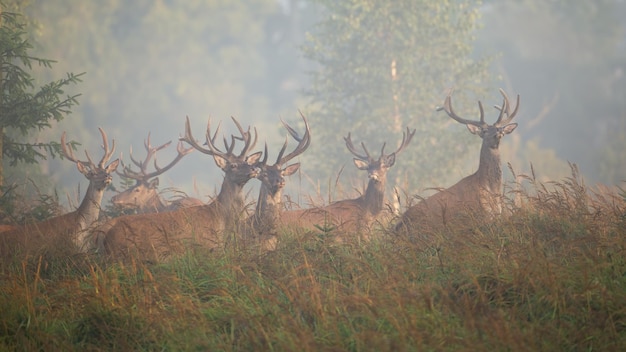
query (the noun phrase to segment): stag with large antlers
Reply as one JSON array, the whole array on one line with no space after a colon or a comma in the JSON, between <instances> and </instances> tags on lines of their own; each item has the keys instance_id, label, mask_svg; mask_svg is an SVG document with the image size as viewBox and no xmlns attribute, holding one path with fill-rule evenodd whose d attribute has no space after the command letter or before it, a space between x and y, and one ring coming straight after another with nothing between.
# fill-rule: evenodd
<instances>
[{"instance_id":1,"label":"stag with large antlers","mask_svg":"<svg viewBox=\"0 0 626 352\"><path fill-rule=\"evenodd\" d=\"M282 191L285 185L285 177L292 175L299 169L301 163L296 163L285 166L289 161L303 153L310 146L310 129L306 117L301 113L305 126L305 132L303 136L300 136L297 131L283 121L281 121L293 139L297 140L298 144L289 154L284 155L288 144L288 136L286 139L277 157L276 162L272 165L267 165L268 151L265 144L264 158L258 164L260 171L257 177L261 182L258 200L254 214L247 219L246 224L246 240L253 240L261 244L263 249L272 249L275 247L277 232L280 225L281 214L283 211L282 198Z\"/></svg>"},{"instance_id":2,"label":"stag with large antlers","mask_svg":"<svg viewBox=\"0 0 626 352\"><path fill-rule=\"evenodd\" d=\"M86 150L85 152L87 161L78 160L74 155L72 149L66 145L65 132L61 136L62 151L65 158L75 163L78 169L89 181L89 185L81 203L75 211L40 222L19 226L13 230L3 233L2 238L3 247L2 251L5 255L9 251L16 251L16 248L6 248L16 246L21 250L28 251L43 246L70 240L74 243L79 251L86 251L92 248L87 239L89 230L99 219L102 198L106 187L112 182L112 174L118 166L119 158L105 166L115 151L115 143L114 139L110 150L106 134L103 129L99 128L103 142L104 155L96 165L93 161Z\"/></svg>"},{"instance_id":3,"label":"stag with large antlers","mask_svg":"<svg viewBox=\"0 0 626 352\"><path fill-rule=\"evenodd\" d=\"M517 123L510 123L518 111L520 98L518 94L516 105L512 112L508 96L500 89L503 99L502 107L495 106L500 112L496 122L492 125L486 123L484 119L484 111L481 101L478 102L480 114L480 121L468 120L460 117L454 112L451 102L451 92L446 98L443 106L437 110L443 110L454 120L467 126L468 130L482 139L479 166L475 173L464 178L454 185L437 193L415 205L408 208L396 226L396 230L411 234L416 231L426 232L448 224L464 222L467 216L491 217L501 213L502 205L502 175L499 148L501 138L515 130Z\"/></svg>"},{"instance_id":4,"label":"stag with large antlers","mask_svg":"<svg viewBox=\"0 0 626 352\"><path fill-rule=\"evenodd\" d=\"M348 150L353 154L355 166L360 170L367 171L369 180L365 193L358 198L336 201L324 207L287 211L282 215L281 220L283 224L306 228L314 231L320 227L335 229L337 234L354 234L365 240L369 237L370 227L382 211L384 206L384 195L386 184L387 172L395 163L397 155L404 150L414 136L415 130L411 131L407 128L403 135L402 141L397 150L389 154L385 154L386 142L382 145L380 156L376 158L372 157L362 141L361 145L363 152L358 151L352 142L350 133L344 139ZM344 240L340 235L339 240Z\"/></svg>"},{"instance_id":5,"label":"stag with large antlers","mask_svg":"<svg viewBox=\"0 0 626 352\"><path fill-rule=\"evenodd\" d=\"M121 216L113 220L100 229L100 250L110 255L123 257L130 253L134 253L148 260L159 260L173 253L183 250L186 246L195 244L210 248L215 248L224 244L226 234L235 228L235 223L246 216L242 189L249 180L257 176L258 172L256 165L261 156L261 152L249 154L257 139L256 128L252 137L249 127L246 132L234 117L233 120L242 136L231 136L230 144L224 137L225 151L220 151L215 142L219 127L211 139L210 120L206 132L206 148L196 141L192 135L188 117L185 126L185 136L180 139L203 153L212 156L215 162L225 173L220 192L214 200L209 204L178 209L170 212ZM243 141L243 146L238 155L234 153L236 141Z\"/></svg>"},{"instance_id":6,"label":"stag with large antlers","mask_svg":"<svg viewBox=\"0 0 626 352\"><path fill-rule=\"evenodd\" d=\"M169 146L171 141L159 146L155 147L151 145L149 132L147 139L143 142L146 150L146 158L142 161L138 161L132 156L132 147L130 151L130 156L132 163L139 168L139 171L132 170L130 166L124 165L123 161L121 163L123 170L119 175L125 178L137 181L133 186L118 194L111 198L111 202L118 208L135 210L138 213L148 213L170 211L183 207L199 205L204 204L201 200L189 197L183 197L174 201L166 202L161 196L158 190L159 180L158 176L169 170L185 156L194 150L193 146L189 148L184 148L182 140L178 142L177 149L177 155L169 164L164 167L159 167L155 156L157 152ZM153 164L155 171L149 172L147 170L153 157L154 159Z\"/></svg>"}]
</instances>

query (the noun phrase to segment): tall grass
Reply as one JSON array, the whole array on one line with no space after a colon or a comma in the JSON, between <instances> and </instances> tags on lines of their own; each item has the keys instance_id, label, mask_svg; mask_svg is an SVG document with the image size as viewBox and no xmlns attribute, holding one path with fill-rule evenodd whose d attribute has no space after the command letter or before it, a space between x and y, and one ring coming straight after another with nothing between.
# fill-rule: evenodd
<instances>
[{"instance_id":1,"label":"tall grass","mask_svg":"<svg viewBox=\"0 0 626 352\"><path fill-rule=\"evenodd\" d=\"M508 204L509 215L468 229L449 229L435 247L413 243L383 235L366 243L336 244L328 234L304 234L294 231L282 234L276 251L264 253L251 249L230 247L216 252L194 247L164 263L150 264L135 261L107 262L97 257L69 255L64 250L50 248L38 257L5 259L0 270L0 350L79 350L83 351L126 350L201 351L205 350L332 351L434 350L467 351L626 350L626 195L587 188L574 170L572 177L550 184L540 184L528 175L525 189L515 189L517 197Z\"/></svg>"}]
</instances>

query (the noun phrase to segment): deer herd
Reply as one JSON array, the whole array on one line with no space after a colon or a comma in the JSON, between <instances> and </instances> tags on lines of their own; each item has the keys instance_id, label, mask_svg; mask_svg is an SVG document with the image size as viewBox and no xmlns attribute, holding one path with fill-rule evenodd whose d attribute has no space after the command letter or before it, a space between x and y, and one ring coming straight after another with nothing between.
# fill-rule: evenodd
<instances>
[{"instance_id":1,"label":"deer herd","mask_svg":"<svg viewBox=\"0 0 626 352\"><path fill-rule=\"evenodd\" d=\"M335 201L325 206L315 206L304 209L286 210L282 201L286 178L299 170L300 163L289 163L306 151L311 142L311 131L306 117L301 114L305 131L300 133L282 120L287 136L273 164L268 163L268 148L266 143L263 151L253 152L257 142L257 129L243 128L236 118L231 118L240 134L223 137L223 149L217 145L220 126L212 133L211 120L207 123L205 141L199 142L193 136L188 117L185 122L185 131L177 145L177 155L167 166L159 167L155 153L170 146L171 142L155 147L150 144L150 133L144 143L146 154L144 161L137 161L131 151L130 158L134 166L125 164L118 159L109 162L115 150L115 141L109 149L107 134L101 129L103 156L96 165L86 151L86 161L78 160L66 143L65 133L60 137L63 156L74 164L90 182L80 206L75 211L40 222L17 225L2 225L0 236L0 253L2 257L16 253L28 253L42 243L64 239L72 242L78 252L96 252L107 257L120 258L138 257L152 261L161 260L190 247L197 246L212 249L222 248L232 242L265 250L273 250L285 229L303 231L307 233L325 231L339 242L368 240L375 232L373 228L385 207L385 190L388 170L395 165L399 154L407 149L415 133L407 127L397 149L389 154L385 152L386 143L382 145L379 156L372 156L363 141L358 149L349 134L344 138L346 148L354 157L353 162L357 169L367 171L369 180L364 193L358 198ZM493 218L502 212L502 175L499 148L500 139L518 126L511 122L519 109L519 94L513 110L505 92L500 89L503 99L502 106L494 106L500 114L493 125L485 123L483 105L479 100L480 121L468 120L458 116L452 108L451 93L446 97L442 109L452 119L467 126L468 130L482 139L479 166L475 173L464 178L454 185L408 207L404 213L387 227L393 236L407 238L422 236L432 231L443 230L451 224L463 224L468 217ZM194 150L211 156L224 175L219 193L209 204L193 198L183 198L173 201L163 200L158 189L158 178ZM135 213L107 219L100 215L101 203L106 188L111 182L114 173L137 183L110 199L116 207L134 209ZM261 182L255 211L248 215L243 188L254 177ZM287 150L291 138L297 143L291 151ZM152 160L154 171L148 171Z\"/></svg>"}]
</instances>

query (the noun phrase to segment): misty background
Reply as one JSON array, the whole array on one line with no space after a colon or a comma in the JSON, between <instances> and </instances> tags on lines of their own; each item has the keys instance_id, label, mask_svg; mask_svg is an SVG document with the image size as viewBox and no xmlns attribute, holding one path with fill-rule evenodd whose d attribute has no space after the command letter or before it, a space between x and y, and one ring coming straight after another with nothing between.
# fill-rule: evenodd
<instances>
[{"instance_id":1,"label":"misty background","mask_svg":"<svg viewBox=\"0 0 626 352\"><path fill-rule=\"evenodd\" d=\"M65 120L34 138L59 141L63 131L80 143L78 156L86 148L94 158L99 158L101 140L97 127L103 127L128 165L131 145L136 159L145 157L143 141L150 132L153 146L172 140L172 146L156 155L160 166L166 165L176 155L176 140L183 134L185 117L189 115L194 137L202 141L208 119L214 127L221 121L223 134L235 133L230 116L236 117L244 127L255 126L259 134L258 151L268 142L272 162L285 137L280 118L302 130L298 109L304 111L312 125L312 147L302 158L302 174L290 177L285 192L302 201L301 192L329 192L338 176L348 194L366 182L365 174L357 174L341 137L332 143L333 153L315 154L314 143L323 128L343 136L352 131L355 139L360 127L355 123L322 120L306 91L320 63L305 59L303 48L321 20L328 20L328 2L297 0L189 1L178 0L77 2L69 0L30 1L23 12L34 21L35 55L58 61L51 70L37 69L37 75L43 82L64 76L66 72L87 73L71 93L81 93L79 104ZM477 98L484 103L487 122L493 123L498 113L491 107L502 102L498 87L503 87L513 101L516 94L521 96L521 109L515 120L520 126L502 140L502 163L510 162L517 172L528 172L531 162L541 180L557 180L570 175L569 162L576 163L588 183L622 184L626 177L626 6L626 0L570 1L449 1L450 6L469 4L477 9L470 58L476 60L489 59L490 82L479 81L480 94L467 102L459 100L455 108L468 118L478 119ZM447 187L478 168L480 139L470 135L464 127L434 112L452 87L461 96L465 88L446 78L436 92L423 103L449 130L463 133L464 139L443 136L442 153L456 150L465 153L455 170L440 177L421 175L419 182L405 185L407 193L419 193L430 187ZM160 188L174 187L206 201L216 194L224 176L210 157L195 150L160 178ZM50 158L39 165L49 177L47 187L76 196L78 189L85 190L88 183L71 162ZM402 136L388 134L372 140L371 150L377 151L382 142L396 145ZM411 153L410 145L393 168L408 174L402 158ZM256 199L257 180L249 182L250 199ZM436 157L424 153L414 156L418 161ZM426 59L428 53L415 51L415 59ZM331 158L340 165L323 169ZM431 137L420 133L414 138L424 140ZM417 127L414 118L408 126ZM119 190L120 179L113 181ZM113 194L107 191L104 202Z\"/></svg>"}]
</instances>

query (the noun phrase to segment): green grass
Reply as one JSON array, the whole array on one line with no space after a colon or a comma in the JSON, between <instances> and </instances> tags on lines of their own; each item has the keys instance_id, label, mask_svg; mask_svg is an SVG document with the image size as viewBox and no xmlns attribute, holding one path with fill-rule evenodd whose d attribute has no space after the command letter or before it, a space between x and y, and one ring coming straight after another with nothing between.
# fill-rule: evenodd
<instances>
[{"instance_id":1,"label":"green grass","mask_svg":"<svg viewBox=\"0 0 626 352\"><path fill-rule=\"evenodd\" d=\"M513 214L469 229L448 229L436 247L382 236L364 244L336 244L328 237L284 232L275 251L261 254L253 250L231 248L210 252L197 247L159 264L107 262L97 257L71 255L50 248L39 257L11 258L0 266L0 350L29 350L100 351L111 350L180 351L505 351L626 351L626 207L623 196L593 196L573 177L551 189L539 185L523 195L524 204L512 207Z\"/></svg>"}]
</instances>

